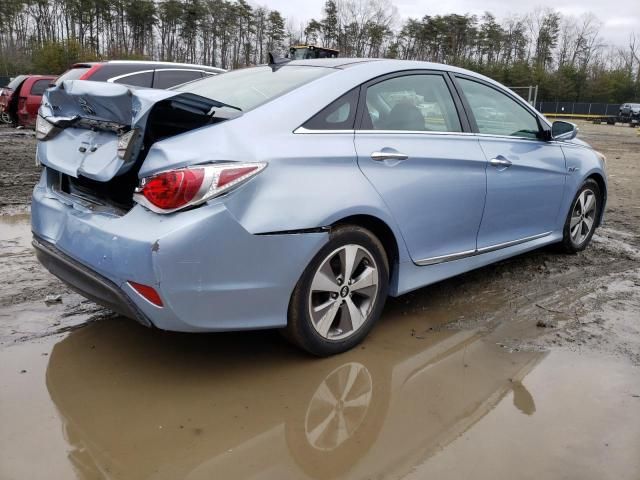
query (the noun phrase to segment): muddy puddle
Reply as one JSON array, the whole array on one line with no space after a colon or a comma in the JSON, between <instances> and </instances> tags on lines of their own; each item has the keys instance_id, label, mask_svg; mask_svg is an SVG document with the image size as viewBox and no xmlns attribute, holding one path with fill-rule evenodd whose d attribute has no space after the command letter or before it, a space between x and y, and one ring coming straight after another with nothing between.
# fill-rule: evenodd
<instances>
[{"instance_id":1,"label":"muddy puddle","mask_svg":"<svg viewBox=\"0 0 640 480\"><path fill-rule=\"evenodd\" d=\"M109 312L75 294L41 267L35 258L31 244L30 216L27 212L0 216L0 290L0 346L21 342L66 331L99 317L110 316Z\"/></svg>"},{"instance_id":2,"label":"muddy puddle","mask_svg":"<svg viewBox=\"0 0 640 480\"><path fill-rule=\"evenodd\" d=\"M640 479L640 174L640 139L630 129L582 124L580 135L609 157L610 194L605 226L600 228L586 252L567 256L552 248L541 249L389 300L378 326L358 349L330 359L313 359L291 347L275 332L199 335L171 334L150 330L116 316L67 289L37 263L32 252L28 200L39 173L33 162L34 138L0 131L0 150L5 161L0 183L0 479L364 479L514 479Z\"/></svg>"},{"instance_id":3,"label":"muddy puddle","mask_svg":"<svg viewBox=\"0 0 640 480\"><path fill-rule=\"evenodd\" d=\"M508 351L496 344L494 337L471 330L433 330L419 338L408 334L415 322L407 317L383 322L364 347L334 358L318 360L304 356L271 333L208 335L178 335L151 331L123 318L97 322L64 336L12 346L0 351L1 406L0 478L210 479L459 478L632 478L640 469L640 432L635 419L640 411L640 371L626 362L568 352Z\"/></svg>"}]
</instances>

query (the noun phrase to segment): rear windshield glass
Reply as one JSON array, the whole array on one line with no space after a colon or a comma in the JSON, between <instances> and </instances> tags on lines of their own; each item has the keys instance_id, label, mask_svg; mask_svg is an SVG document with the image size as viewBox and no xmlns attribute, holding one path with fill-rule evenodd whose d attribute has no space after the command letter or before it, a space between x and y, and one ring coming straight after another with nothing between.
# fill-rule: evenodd
<instances>
[{"instance_id":1,"label":"rear windshield glass","mask_svg":"<svg viewBox=\"0 0 640 480\"><path fill-rule=\"evenodd\" d=\"M69 70L60 76L55 82L56 85L60 85L63 81L68 80L75 80L80 78L83 74L87 72L90 68L89 66L83 66L81 67L76 67Z\"/></svg>"},{"instance_id":2,"label":"rear windshield glass","mask_svg":"<svg viewBox=\"0 0 640 480\"><path fill-rule=\"evenodd\" d=\"M279 68L274 71L269 66L263 66L232 71L176 87L175 90L192 93L237 107L245 111L250 110L275 98L297 88L306 83L330 73L335 70L322 67L298 66L287 66Z\"/></svg>"},{"instance_id":3,"label":"rear windshield glass","mask_svg":"<svg viewBox=\"0 0 640 480\"><path fill-rule=\"evenodd\" d=\"M25 75L19 75L10 82L6 87L10 89L16 90L19 85L23 82L26 77Z\"/></svg>"}]
</instances>

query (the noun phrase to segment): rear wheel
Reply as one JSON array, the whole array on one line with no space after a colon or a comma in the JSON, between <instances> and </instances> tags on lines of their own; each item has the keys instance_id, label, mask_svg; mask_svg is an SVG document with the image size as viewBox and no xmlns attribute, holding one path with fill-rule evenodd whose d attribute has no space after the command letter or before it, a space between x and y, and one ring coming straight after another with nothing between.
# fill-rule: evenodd
<instances>
[{"instance_id":1,"label":"rear wheel","mask_svg":"<svg viewBox=\"0 0 640 480\"><path fill-rule=\"evenodd\" d=\"M575 197L565 223L563 234L563 246L565 250L570 253L575 253L584 250L589 243L595 231L602 203L600 189L597 183L591 179L587 179L582 185Z\"/></svg>"},{"instance_id":2,"label":"rear wheel","mask_svg":"<svg viewBox=\"0 0 640 480\"><path fill-rule=\"evenodd\" d=\"M330 240L313 259L305 270L294 290L289 306L288 323L285 334L292 342L314 355L325 356L341 353L354 347L365 337L381 314L388 292L388 261L382 244L372 233L362 227L346 225L332 229Z\"/></svg>"}]
</instances>

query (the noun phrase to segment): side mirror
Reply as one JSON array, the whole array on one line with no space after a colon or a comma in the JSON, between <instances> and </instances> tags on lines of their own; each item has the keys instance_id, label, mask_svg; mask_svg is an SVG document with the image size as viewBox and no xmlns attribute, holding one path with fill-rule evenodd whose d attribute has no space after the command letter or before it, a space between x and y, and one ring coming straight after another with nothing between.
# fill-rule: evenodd
<instances>
[{"instance_id":1,"label":"side mirror","mask_svg":"<svg viewBox=\"0 0 640 480\"><path fill-rule=\"evenodd\" d=\"M551 136L553 140L570 140L574 139L577 135L578 129L576 125L572 123L564 121L554 121L551 128Z\"/></svg>"}]
</instances>

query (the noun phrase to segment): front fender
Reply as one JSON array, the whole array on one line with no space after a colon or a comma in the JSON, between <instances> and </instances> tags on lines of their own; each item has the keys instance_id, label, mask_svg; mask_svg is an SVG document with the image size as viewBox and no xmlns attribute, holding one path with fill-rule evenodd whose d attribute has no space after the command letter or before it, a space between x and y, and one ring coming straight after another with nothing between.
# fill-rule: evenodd
<instances>
[{"instance_id":1,"label":"front fender","mask_svg":"<svg viewBox=\"0 0 640 480\"><path fill-rule=\"evenodd\" d=\"M586 144L567 143L562 145L568 171L566 185L566 193L564 197L559 223L563 225L572 202L578 190L587 178L595 177L603 189L603 203L600 216L598 223L602 223L607 198L608 188L606 169L606 165L599 155L590 147Z\"/></svg>"}]
</instances>

